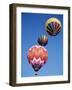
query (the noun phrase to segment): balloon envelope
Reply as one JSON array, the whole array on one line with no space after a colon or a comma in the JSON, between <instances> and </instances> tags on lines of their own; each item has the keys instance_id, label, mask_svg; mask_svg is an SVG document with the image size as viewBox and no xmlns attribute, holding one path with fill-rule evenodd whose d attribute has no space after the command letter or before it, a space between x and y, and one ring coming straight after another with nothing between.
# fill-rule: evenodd
<instances>
[{"instance_id":1,"label":"balloon envelope","mask_svg":"<svg viewBox=\"0 0 72 90\"><path fill-rule=\"evenodd\" d=\"M59 20L56 18L51 18L47 20L45 25L46 29L46 30L50 36L51 35L54 36L58 34L61 30L61 24L60 20Z\"/></svg>"},{"instance_id":2,"label":"balloon envelope","mask_svg":"<svg viewBox=\"0 0 72 90\"><path fill-rule=\"evenodd\" d=\"M43 35L39 37L38 40L39 45L45 46L48 42L48 37L45 35Z\"/></svg>"},{"instance_id":3,"label":"balloon envelope","mask_svg":"<svg viewBox=\"0 0 72 90\"><path fill-rule=\"evenodd\" d=\"M42 46L38 45L35 45L31 47L28 52L28 57L27 55L29 63L31 64L34 70L34 71L38 72L36 71L40 71L39 70L46 62L48 58L48 53L46 49Z\"/></svg>"}]
</instances>

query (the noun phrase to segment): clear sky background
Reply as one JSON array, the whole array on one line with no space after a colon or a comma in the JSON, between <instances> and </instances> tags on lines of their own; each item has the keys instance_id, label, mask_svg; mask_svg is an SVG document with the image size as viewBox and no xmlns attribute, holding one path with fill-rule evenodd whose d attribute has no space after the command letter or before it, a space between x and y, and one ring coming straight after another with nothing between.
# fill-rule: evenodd
<instances>
[{"instance_id":1,"label":"clear sky background","mask_svg":"<svg viewBox=\"0 0 72 90\"><path fill-rule=\"evenodd\" d=\"M63 73L63 15L53 14L44 14L28 13L22 13L21 16L21 23L22 27L21 31L22 33L21 37L22 35L21 40L22 38L21 42L22 46L21 47L21 76L24 77L28 77L35 76L35 72L32 67L29 63L27 57L27 55L29 48L33 46L34 45L38 45L38 44L37 40L40 35L44 34L48 35L48 44L44 47L48 50L48 60L46 64L39 70L38 75L39 76L51 76L62 75ZM50 18L53 17L57 18L61 21L62 25L61 32L56 36L51 36L49 35L48 34L45 29L45 22L48 21L46 20Z\"/></svg>"}]
</instances>

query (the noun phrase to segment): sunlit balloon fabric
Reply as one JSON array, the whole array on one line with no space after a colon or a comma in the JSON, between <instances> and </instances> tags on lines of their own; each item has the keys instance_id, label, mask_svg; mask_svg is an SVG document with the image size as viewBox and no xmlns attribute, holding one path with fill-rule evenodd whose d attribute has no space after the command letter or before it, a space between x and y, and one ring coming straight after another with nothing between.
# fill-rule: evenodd
<instances>
[{"instance_id":1,"label":"sunlit balloon fabric","mask_svg":"<svg viewBox=\"0 0 72 90\"><path fill-rule=\"evenodd\" d=\"M48 37L45 35L43 35L39 37L38 40L39 45L45 46L48 42Z\"/></svg>"},{"instance_id":2,"label":"sunlit balloon fabric","mask_svg":"<svg viewBox=\"0 0 72 90\"><path fill-rule=\"evenodd\" d=\"M45 28L46 26L46 32L47 30L48 34L54 36L58 34L61 30L61 24L60 20L59 20L56 18L52 18L54 17L50 18L46 21Z\"/></svg>"},{"instance_id":3,"label":"sunlit balloon fabric","mask_svg":"<svg viewBox=\"0 0 72 90\"><path fill-rule=\"evenodd\" d=\"M28 57L27 55L29 63L31 64L35 72L36 71L37 72L46 62L48 58L48 53L46 49L42 46L38 45L35 45L31 47L28 52Z\"/></svg>"}]
</instances>

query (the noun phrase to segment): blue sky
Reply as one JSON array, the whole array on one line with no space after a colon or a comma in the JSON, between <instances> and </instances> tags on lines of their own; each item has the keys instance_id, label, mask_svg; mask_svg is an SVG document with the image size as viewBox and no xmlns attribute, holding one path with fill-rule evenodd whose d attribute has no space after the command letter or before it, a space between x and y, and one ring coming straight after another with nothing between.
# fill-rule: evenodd
<instances>
[{"instance_id":1,"label":"blue sky","mask_svg":"<svg viewBox=\"0 0 72 90\"><path fill-rule=\"evenodd\" d=\"M38 45L38 44L37 40L40 35L44 34L48 35L48 44L44 47L48 50L48 60L46 64L38 71L38 76L51 76L62 75L63 73L63 15L53 14L44 14L28 13L22 13L21 16L21 26L22 24L21 28L22 32L21 30L22 34L21 41L22 46L21 47L21 76L24 77L28 77L35 76L35 72L32 67L28 62L27 55L28 49L34 45ZM45 22L48 21L46 20L50 18L53 17L57 18L61 21L62 25L61 32L56 36L51 36L49 35L48 34L45 29Z\"/></svg>"}]
</instances>

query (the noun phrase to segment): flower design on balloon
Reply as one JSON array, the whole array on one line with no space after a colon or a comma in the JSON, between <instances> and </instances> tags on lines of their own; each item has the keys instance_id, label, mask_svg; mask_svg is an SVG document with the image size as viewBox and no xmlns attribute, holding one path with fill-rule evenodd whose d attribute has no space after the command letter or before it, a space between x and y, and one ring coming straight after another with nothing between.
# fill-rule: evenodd
<instances>
[{"instance_id":1,"label":"flower design on balloon","mask_svg":"<svg viewBox=\"0 0 72 90\"><path fill-rule=\"evenodd\" d=\"M46 30L47 31L49 35L54 36L56 36L61 30L61 25L62 27L60 20L56 19L58 18L51 17L53 18L49 18L46 22L45 24Z\"/></svg>"}]
</instances>

